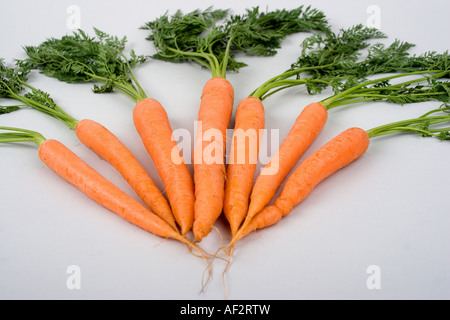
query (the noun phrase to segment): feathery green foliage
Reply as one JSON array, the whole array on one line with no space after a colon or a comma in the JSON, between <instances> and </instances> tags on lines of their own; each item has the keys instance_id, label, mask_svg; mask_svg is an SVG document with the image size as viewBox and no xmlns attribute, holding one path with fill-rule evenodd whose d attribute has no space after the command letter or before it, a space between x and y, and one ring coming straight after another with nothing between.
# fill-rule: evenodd
<instances>
[{"instance_id":1,"label":"feathery green foliage","mask_svg":"<svg viewBox=\"0 0 450 320\"><path fill-rule=\"evenodd\" d=\"M0 58L0 96L4 97L8 97L12 94L20 94L23 90L23 84L28 78L28 76L31 70L29 67L11 68L7 67L4 61L4 59Z\"/></svg>"},{"instance_id":2,"label":"feathery green foliage","mask_svg":"<svg viewBox=\"0 0 450 320\"><path fill-rule=\"evenodd\" d=\"M236 60L234 55L239 52L251 55L266 56L273 56L280 47L282 41L288 35L293 33L316 30L328 30L327 21L324 14L319 10L302 6L292 10L279 10L268 12L261 12L259 8L247 9L245 14L239 15L229 15L229 10L215 10L211 7L203 11L197 10L184 14L180 11L169 17L167 13L153 21L146 23L141 29L150 30L150 35L146 38L153 42L158 52L152 58L173 62L179 62L194 61L211 70L214 77L218 76L225 77L227 70L236 71L247 64Z\"/></svg>"},{"instance_id":3,"label":"feathery green foliage","mask_svg":"<svg viewBox=\"0 0 450 320\"><path fill-rule=\"evenodd\" d=\"M410 43L396 40L388 46L381 43L369 44L369 40L387 37L378 30L357 25L336 34L329 32L322 34L318 33L311 36L302 43L300 56L290 69L268 80L255 90L251 95L262 100L279 91L296 86L305 85L310 94L320 93L326 88L331 88L335 94L321 102L327 108L366 101L373 101L382 100L400 104L428 101L449 102L449 68L450 62L448 52L441 53L429 52L419 55L410 56L409 51L414 45ZM395 79L411 77L415 79L397 83L391 83ZM374 77L382 75L378 79Z\"/></svg>"},{"instance_id":4,"label":"feathery green foliage","mask_svg":"<svg viewBox=\"0 0 450 320\"><path fill-rule=\"evenodd\" d=\"M25 46L25 51L28 56L27 60L20 62L21 64L40 69L43 74L68 83L79 82L94 82L101 83L101 85L95 84L93 91L97 93L111 92L116 89L126 94L135 101L139 101L147 96L142 89L132 71L135 66L146 61L147 57L137 54L132 50L128 59L124 53L127 40L126 37L120 38L113 36L94 28L95 37L90 37L84 30L79 30L71 35L64 36L59 39L53 38L47 40L38 46Z\"/></svg>"},{"instance_id":5,"label":"feathery green foliage","mask_svg":"<svg viewBox=\"0 0 450 320\"><path fill-rule=\"evenodd\" d=\"M0 106L0 115L3 114L10 113L16 111L20 109L20 106Z\"/></svg>"},{"instance_id":6,"label":"feathery green foliage","mask_svg":"<svg viewBox=\"0 0 450 320\"><path fill-rule=\"evenodd\" d=\"M442 141L446 140L450 140L450 127L442 127L443 123L450 123L450 107L444 103L440 108L432 110L417 118L399 121L377 127L366 131L370 138L401 132L415 133L420 135L423 137L434 137Z\"/></svg>"},{"instance_id":7,"label":"feathery green foliage","mask_svg":"<svg viewBox=\"0 0 450 320\"><path fill-rule=\"evenodd\" d=\"M332 85L335 94L321 101L322 104L328 109L340 106L368 101L385 101L399 104L414 103L430 101L439 101L445 103L450 103L450 83L449 79L450 73L449 69L432 69L428 70L421 70L410 72L397 73L372 80L368 80L364 78L351 77L344 81L335 81ZM398 80L403 78L410 79L402 82ZM448 53L442 54L448 58Z\"/></svg>"},{"instance_id":8,"label":"feathery green foliage","mask_svg":"<svg viewBox=\"0 0 450 320\"><path fill-rule=\"evenodd\" d=\"M301 46L301 55L295 63L291 65L291 70L297 70L301 68L323 66L331 65L327 70L327 75L335 74L334 69L349 69L351 63L355 63L360 55L359 51L368 47L367 40L386 38L386 35L377 29L366 27L360 24L346 29L341 29L338 34L330 32L325 34L317 33L304 40ZM315 69L314 72L321 74L319 69Z\"/></svg>"},{"instance_id":9,"label":"feathery green foliage","mask_svg":"<svg viewBox=\"0 0 450 320\"><path fill-rule=\"evenodd\" d=\"M19 61L15 67L7 67L2 59L0 59L0 97L11 99L21 102L24 105L14 106L6 106L0 108L0 114L7 113L19 110L24 107L29 107L51 116L61 121L71 128L74 129L78 121L68 114L56 104L49 94L32 86L27 82L27 78L30 72L30 65L20 62ZM24 93L25 89L29 89L28 92Z\"/></svg>"}]
</instances>

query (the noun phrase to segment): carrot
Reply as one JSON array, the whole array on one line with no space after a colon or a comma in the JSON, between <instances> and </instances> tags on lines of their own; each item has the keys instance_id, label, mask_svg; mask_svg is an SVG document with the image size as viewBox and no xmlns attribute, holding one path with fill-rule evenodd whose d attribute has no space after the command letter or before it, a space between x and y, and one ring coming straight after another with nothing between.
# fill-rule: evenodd
<instances>
[{"instance_id":1,"label":"carrot","mask_svg":"<svg viewBox=\"0 0 450 320\"><path fill-rule=\"evenodd\" d=\"M147 60L145 56L137 56L132 50L128 59L124 54L126 38L121 39L107 34L95 28L96 37L90 38L84 31L79 30L71 35L64 36L60 39L52 39L44 42L37 47L25 46L28 57L24 67L34 66L42 70L45 74L70 83L92 81L103 85L95 84L93 92L97 93L110 92L116 90L126 95L136 103L147 100L147 95L133 72L133 67ZM82 125L78 125L77 134L83 135L81 140L108 161L112 161L112 163L125 179L153 212L161 217L175 229L177 228L174 216L167 200L157 188L152 180L124 145L99 125L87 121ZM181 203L170 203L175 209L180 224L180 211L189 211L189 209L179 209L187 203L181 201ZM190 228L192 213L186 212L187 220L182 223L183 232ZM62 109L58 113L54 112L49 113L57 118L61 117ZM152 152L152 159L165 157ZM75 65L78 68L63 68L68 63ZM174 189L167 185L167 179L163 178L167 190ZM71 128L75 128L74 120L68 124ZM110 146L102 144L102 140L109 142ZM173 194L169 191L170 200L174 200ZM165 170L157 167L159 173ZM70 120L74 119L64 114ZM108 135L104 139L100 137ZM84 132L80 132L85 128Z\"/></svg>"},{"instance_id":2,"label":"carrot","mask_svg":"<svg viewBox=\"0 0 450 320\"><path fill-rule=\"evenodd\" d=\"M85 119L78 122L75 131L77 136L81 142L116 168L127 182L150 209L169 224L174 230L178 230L169 204L151 178L132 153L117 137L102 125L92 120Z\"/></svg>"},{"instance_id":3,"label":"carrot","mask_svg":"<svg viewBox=\"0 0 450 320\"><path fill-rule=\"evenodd\" d=\"M327 121L328 115L326 108L322 105L318 103L312 103L305 107L297 118L293 126L279 148L277 152L263 169L257 179L251 192L249 209L242 227L245 228L254 216L266 206L272 199L281 183L315 139L318 135Z\"/></svg>"},{"instance_id":4,"label":"carrot","mask_svg":"<svg viewBox=\"0 0 450 320\"><path fill-rule=\"evenodd\" d=\"M376 137L400 132L415 133L425 137L434 137L440 140L450 140L450 128L441 127L434 129L430 126L450 122L450 107L443 107L429 111L421 117L404 120L380 126L366 131L360 128L354 127L344 131L306 158L287 180L280 195L271 206L266 207L258 213L254 217L245 227L241 227L237 234L230 242L231 247L240 239L252 231L270 226L276 223L291 212L293 208L307 197L319 183L337 171L355 161L365 153L369 146L370 139ZM442 115L436 115L439 111Z\"/></svg>"},{"instance_id":5,"label":"carrot","mask_svg":"<svg viewBox=\"0 0 450 320\"><path fill-rule=\"evenodd\" d=\"M69 182L96 202L135 225L145 230L165 238L171 238L185 242L182 237L165 222L118 188L101 176L62 144L55 140L47 140L39 147L39 157L47 166L64 179Z\"/></svg>"},{"instance_id":6,"label":"carrot","mask_svg":"<svg viewBox=\"0 0 450 320\"><path fill-rule=\"evenodd\" d=\"M316 185L335 172L351 163L363 155L369 146L369 136L363 129L357 128L350 128L337 136L314 153L303 162L287 181L280 196L275 202L275 206L281 209L283 217L291 212L292 208L309 195Z\"/></svg>"},{"instance_id":7,"label":"carrot","mask_svg":"<svg viewBox=\"0 0 450 320\"><path fill-rule=\"evenodd\" d=\"M273 205L265 208L256 215L254 220L242 226L235 238L230 243L231 246L239 239L254 230L272 225L291 212L292 208L304 199L310 194L317 184L338 170L346 166L354 161L364 154L369 145L369 137L364 129L356 128L350 128L337 136L320 148L305 160L292 174L286 182L281 194L275 201Z\"/></svg>"},{"instance_id":8,"label":"carrot","mask_svg":"<svg viewBox=\"0 0 450 320\"><path fill-rule=\"evenodd\" d=\"M194 219L194 206L195 200L193 180L186 165L176 142L173 138L170 123L166 112L159 102L153 99L148 98L140 101L135 107L133 115L135 126L144 144L156 167L165 187L174 217L181 229L181 233L185 234L191 229Z\"/></svg>"},{"instance_id":9,"label":"carrot","mask_svg":"<svg viewBox=\"0 0 450 320\"><path fill-rule=\"evenodd\" d=\"M247 214L249 198L254 182L254 175L256 167L259 150L260 130L264 129L265 113L262 102L258 98L249 97L242 100L236 109L235 124L232 140L229 164L227 166L227 174L225 186L224 206L223 210L225 216L230 224L232 235L235 235L239 227ZM247 143L247 137L249 138Z\"/></svg>"},{"instance_id":10,"label":"carrot","mask_svg":"<svg viewBox=\"0 0 450 320\"><path fill-rule=\"evenodd\" d=\"M224 188L226 173L223 159L225 146L226 130L231 116L233 104L233 89L229 82L225 80L227 71L236 71L246 64L235 59L235 52L241 52L252 55L267 56L275 55L283 40L290 34L314 30L329 31L328 24L323 13L310 7L301 6L292 10L280 10L261 12L258 7L247 9L245 14L229 16L228 10L213 10L211 7L205 10L196 10L184 15L180 10L170 17L166 14L146 24L141 28L151 30L147 39L153 42L157 52L152 58L174 62L195 62L210 70L213 78L205 85L198 119L199 121L194 153L195 214L193 229L196 240L199 241L210 232L216 219L220 216L224 205ZM204 134L212 129L217 129L214 141ZM203 155L208 152L215 161L208 161Z\"/></svg>"},{"instance_id":11,"label":"carrot","mask_svg":"<svg viewBox=\"0 0 450 320\"><path fill-rule=\"evenodd\" d=\"M257 179L252 191L248 213L242 227L246 227L253 217L269 203L283 180L323 127L327 119L328 110L336 107L349 105L354 103L383 100L401 104L434 100L448 102L448 95L442 94L439 88L448 86L447 82L437 81L448 76L446 65L440 62L448 59L448 54L436 54L413 57L405 63L406 50L410 48L410 44L397 41L387 48L379 44L372 47L375 52L391 58L390 63L378 68L379 60L371 52L363 62L355 62L360 51L368 46L361 41L384 36L377 30L360 25L343 31L340 35L327 34L325 39L318 34L304 41L302 55L291 69L266 81L249 96L263 100L275 93L296 86L305 85L310 93L316 93L328 86L333 87L334 94L318 103L311 104L303 111L310 111L318 119L310 122L316 129L309 131L305 130L297 135L295 125L275 156L265 167ZM401 72L368 81L366 76L394 72ZM416 76L418 78L391 85L390 81L399 78ZM309 65L319 57L316 65ZM267 174L274 169L276 174ZM311 75L306 78L305 73ZM336 50L339 45L340 50ZM301 114L297 120L301 119Z\"/></svg>"},{"instance_id":12,"label":"carrot","mask_svg":"<svg viewBox=\"0 0 450 320\"><path fill-rule=\"evenodd\" d=\"M226 133L232 113L234 97L234 90L231 84L224 78L220 77L216 77L211 79L205 84L202 95L200 108L198 116L198 127L197 136L195 142L193 159L194 163L195 205L195 218L193 226L193 230L196 240L199 241L211 231L214 223L222 212L223 206L226 171L224 162L226 142ZM210 133L216 133L216 137L212 137L208 142L206 136Z\"/></svg>"},{"instance_id":13,"label":"carrot","mask_svg":"<svg viewBox=\"0 0 450 320\"><path fill-rule=\"evenodd\" d=\"M17 100L27 106L52 117L60 121L75 132L80 141L101 157L113 165L149 208L156 214L166 221L177 231L177 228L169 204L148 174L131 152L113 133L100 124L92 120L85 119L80 121L74 118L57 105L50 95L30 85L27 81L27 76L30 71L30 67L25 64L11 68L4 66L1 60L2 72L2 78L0 83L5 89L0 91L0 96L6 98ZM30 91L24 94L22 92L26 86Z\"/></svg>"},{"instance_id":14,"label":"carrot","mask_svg":"<svg viewBox=\"0 0 450 320\"><path fill-rule=\"evenodd\" d=\"M16 128L6 127L0 127L0 130L7 130L12 132L0 134L0 143L12 142L31 141L35 143L39 146L38 153L39 157L44 164L61 177L81 191L90 198L100 205L118 215L132 224L158 236L165 238L171 238L177 240L198 251L201 255L205 257L202 249L201 249L181 235L166 222L157 216L133 198L128 195L93 169L63 144L56 140L51 139L47 140L40 134L34 131Z\"/></svg>"},{"instance_id":15,"label":"carrot","mask_svg":"<svg viewBox=\"0 0 450 320\"><path fill-rule=\"evenodd\" d=\"M39 133L34 131L9 127L0 127L0 130L6 130L11 132L4 133L0 133L0 143L32 141L39 146L38 155L42 162L55 173L78 189L98 204L116 214L128 222L148 232L160 237L173 239L186 245L190 253L198 257L199 256L206 261L209 274L207 282L202 284L202 292L211 276L211 265L208 259L209 255L201 248L187 239L166 222L120 189L97 172L63 144L56 140L50 139L48 140ZM198 254L193 253L191 249L195 250Z\"/></svg>"},{"instance_id":16,"label":"carrot","mask_svg":"<svg viewBox=\"0 0 450 320\"><path fill-rule=\"evenodd\" d=\"M232 246L238 241L253 231L271 226L277 223L282 219L283 215L281 209L275 206L267 206L252 218L252 220L248 223L246 227L240 230L233 238L229 245Z\"/></svg>"}]
</instances>

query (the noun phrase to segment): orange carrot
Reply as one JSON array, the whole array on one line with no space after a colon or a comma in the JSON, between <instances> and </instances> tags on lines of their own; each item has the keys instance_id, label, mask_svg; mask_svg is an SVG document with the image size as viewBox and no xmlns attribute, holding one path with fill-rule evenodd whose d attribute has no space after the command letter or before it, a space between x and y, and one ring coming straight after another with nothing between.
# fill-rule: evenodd
<instances>
[{"instance_id":1,"label":"orange carrot","mask_svg":"<svg viewBox=\"0 0 450 320\"><path fill-rule=\"evenodd\" d=\"M194 249L207 263L209 271L209 275L211 275L211 268L207 253L202 249L187 239L165 221L156 215L139 202L124 192L101 175L60 142L56 140L48 140L41 134L35 131L18 128L0 126L0 130L9 131L5 133L0 132L0 143L9 143L30 141L39 146L38 154L43 163L62 178L74 186L98 204L111 211L132 224L144 230L161 237L174 239L186 245L191 253L194 254L190 249Z\"/></svg>"},{"instance_id":2,"label":"orange carrot","mask_svg":"<svg viewBox=\"0 0 450 320\"><path fill-rule=\"evenodd\" d=\"M277 152L263 169L256 180L251 194L248 212L242 227L245 228L252 218L270 202L284 179L299 160L306 150L312 143L321 131L327 120L328 114L326 108L322 105L318 103L311 103L301 112L290 131L280 146Z\"/></svg>"},{"instance_id":3,"label":"orange carrot","mask_svg":"<svg viewBox=\"0 0 450 320\"><path fill-rule=\"evenodd\" d=\"M251 97L247 97L241 101L236 110L234 133L233 132L229 163L227 167L227 176L225 185L224 214L230 224L233 237L247 214L250 194L254 183L254 175L256 167L259 150L260 130L264 129L265 113L261 100Z\"/></svg>"},{"instance_id":4,"label":"orange carrot","mask_svg":"<svg viewBox=\"0 0 450 320\"><path fill-rule=\"evenodd\" d=\"M125 193L103 177L88 165L61 143L55 140L46 140L40 145L39 152L40 159L52 170L64 179L79 189L89 197L104 207L117 214L129 222L145 230L164 238L172 238L184 242L183 237L172 228L165 222L147 209L137 201Z\"/></svg>"},{"instance_id":5,"label":"orange carrot","mask_svg":"<svg viewBox=\"0 0 450 320\"><path fill-rule=\"evenodd\" d=\"M264 208L264 209L254 216L244 229L239 230L239 231L235 236L230 243L231 246L238 241L253 231L271 226L279 222L283 216L281 209L275 206L268 206Z\"/></svg>"},{"instance_id":6,"label":"orange carrot","mask_svg":"<svg viewBox=\"0 0 450 320\"><path fill-rule=\"evenodd\" d=\"M148 174L128 148L112 133L102 125L94 121L85 119L78 122L75 131L77 136L82 143L115 167L133 189L149 208L153 212L169 224L172 228L177 229L173 215L169 205L167 201Z\"/></svg>"},{"instance_id":7,"label":"orange carrot","mask_svg":"<svg viewBox=\"0 0 450 320\"><path fill-rule=\"evenodd\" d=\"M39 157L48 167L64 179L80 190L97 203L115 213L132 224L158 236L165 238L171 238L177 240L194 249L208 262L203 250L182 236L167 223L117 187L106 179L93 169L61 143L55 140L46 140L39 146Z\"/></svg>"},{"instance_id":8,"label":"orange carrot","mask_svg":"<svg viewBox=\"0 0 450 320\"><path fill-rule=\"evenodd\" d=\"M166 112L159 102L153 99L143 99L135 107L133 115L135 126L148 152L156 167L165 187L171 208L174 216L181 229L181 233L184 235L191 229L194 219L194 206L195 200L193 180L186 165L176 142L173 138L171 126Z\"/></svg>"},{"instance_id":9,"label":"orange carrot","mask_svg":"<svg viewBox=\"0 0 450 320\"><path fill-rule=\"evenodd\" d=\"M232 112L234 99L234 90L229 81L221 77L216 77L211 79L205 84L202 95L200 108L198 116L198 127L193 156L194 162L195 208L195 217L193 228L195 238L198 242L211 231L214 223L222 212L224 200L224 189L226 173L224 160L226 144L226 131L228 127ZM212 137L208 137L211 133Z\"/></svg>"},{"instance_id":10,"label":"orange carrot","mask_svg":"<svg viewBox=\"0 0 450 320\"><path fill-rule=\"evenodd\" d=\"M315 186L338 170L348 165L363 155L369 146L369 136L365 130L358 128L350 128L340 134L316 151L304 161L300 165L287 180L280 195L275 201L273 205L266 207L255 216L246 226L241 228L236 236L230 243L230 247L239 239L254 230L272 225L276 223L283 217L290 213L293 207L297 205L311 193Z\"/></svg>"}]
</instances>

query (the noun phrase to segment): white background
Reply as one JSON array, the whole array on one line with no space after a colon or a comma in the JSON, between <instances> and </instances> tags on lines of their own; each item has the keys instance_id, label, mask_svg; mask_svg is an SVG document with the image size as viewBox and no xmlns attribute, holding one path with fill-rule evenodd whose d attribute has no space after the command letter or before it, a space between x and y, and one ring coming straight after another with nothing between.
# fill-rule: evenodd
<instances>
[{"instance_id":1,"label":"white background","mask_svg":"<svg viewBox=\"0 0 450 320\"><path fill-rule=\"evenodd\" d=\"M226 280L228 299L450 299L450 238L449 169L450 149L448 143L412 135L397 135L374 139L368 151L362 158L325 181L287 217L275 226L248 236L237 245ZM37 147L31 144L0 145L0 299L224 299L222 272L225 265L220 259L213 263L213 278L203 293L199 293L205 262L189 254L186 247L174 241L161 239L129 224L96 204L45 167L37 156ZM140 26L167 12L173 13L179 7L185 12L213 5L217 8L232 8L237 14L255 5L270 9L293 8L301 4L312 4L325 12L335 30L372 21L368 8L373 5L380 9L380 29L389 35L388 43L396 38L418 44L411 52L444 51L449 48L449 2L444 0L371 1L249 1L136 1L83 1L79 0L49 1L2 0L0 15L1 56L10 64L13 58L25 58L21 46L36 45L50 37L58 37L71 32L67 24L71 16L66 10L73 4L80 9L80 26L90 34L94 26L108 33L128 37L128 47L140 54L153 54L154 50ZM89 118L99 121L114 132L135 154L162 189L162 184L134 128L132 121L133 102L120 93L96 95L91 92L92 84L69 85L33 72L29 82L50 93L57 103L77 119ZM201 90L211 73L195 64L174 64L151 60L136 69L137 76L148 95L159 100L168 112L173 128L186 128L192 132L198 110ZM305 156L348 127L357 126L368 129L385 123L418 116L440 103L425 103L402 106L377 102L332 110L326 127ZM132 196L136 197L115 170L78 142L73 132L57 121L32 110L24 110L0 117L0 125L18 126L39 131L47 137L60 140L92 166ZM264 81L288 68L298 55L299 44L308 35L299 34L287 38L277 56L269 58L241 57L250 66L235 74L229 74L228 78L235 88L236 104ZM280 139L285 136L304 105L321 98L308 96L302 88L271 96L266 102L266 128L280 130ZM72 265L79 266L81 271L81 290L68 290L66 269ZM377 265L381 271L381 290L369 290L366 284L368 266ZM213 251L221 244L219 234L214 231L200 243L206 250ZM222 217L216 224L226 242L230 237L225 221Z\"/></svg>"}]
</instances>

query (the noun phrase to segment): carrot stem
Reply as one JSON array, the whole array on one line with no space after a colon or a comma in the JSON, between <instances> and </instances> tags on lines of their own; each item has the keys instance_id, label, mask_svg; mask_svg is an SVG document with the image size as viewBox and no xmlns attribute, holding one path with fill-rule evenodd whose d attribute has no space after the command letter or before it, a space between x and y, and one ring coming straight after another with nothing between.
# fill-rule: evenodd
<instances>
[{"instance_id":1,"label":"carrot stem","mask_svg":"<svg viewBox=\"0 0 450 320\"><path fill-rule=\"evenodd\" d=\"M204 58L208 63L201 62L202 65L207 67L212 73L212 77L219 77L221 72L217 71L220 69L219 64L217 58L213 55L203 52L191 52L181 51L181 50L168 47L169 50L176 53L197 58ZM195 60L200 62L202 60L199 60L195 59Z\"/></svg>"},{"instance_id":2,"label":"carrot stem","mask_svg":"<svg viewBox=\"0 0 450 320\"><path fill-rule=\"evenodd\" d=\"M361 83L341 92L323 100L320 103L328 109L333 108L333 104L340 99L345 98L349 95L356 91L369 85L376 84L385 81L387 81L403 77L410 76L426 74L432 74L432 75L418 79L416 79L406 82L400 84L394 85L394 87L402 85L406 85L430 79L443 77L449 73L449 71L435 70L426 70L424 71L418 71L388 76L368 81ZM387 87L382 89L389 88Z\"/></svg>"},{"instance_id":3,"label":"carrot stem","mask_svg":"<svg viewBox=\"0 0 450 320\"><path fill-rule=\"evenodd\" d=\"M39 146L46 140L44 136L36 131L28 130L20 128L3 126L0 126L0 130L11 131L13 132L4 132L0 133L0 143L17 142L22 142L31 141L35 143L35 144Z\"/></svg>"},{"instance_id":4,"label":"carrot stem","mask_svg":"<svg viewBox=\"0 0 450 320\"><path fill-rule=\"evenodd\" d=\"M110 81L110 79L86 72L85 75L91 77L93 81L94 80L105 84L111 82L112 86L116 89L123 93L135 102L137 103L139 101L143 99L138 92L134 87L130 85L126 85L116 81Z\"/></svg>"},{"instance_id":5,"label":"carrot stem","mask_svg":"<svg viewBox=\"0 0 450 320\"><path fill-rule=\"evenodd\" d=\"M291 85L288 87L306 84L308 82L323 83L330 84L330 82L328 81L317 79L300 79L300 74L304 72L329 68L335 64L327 64L329 65L307 67L290 70L284 72L270 79L264 83L252 92L249 96L258 98L262 101L276 92L267 93L275 88L284 87L282 88L287 88L286 83L288 83ZM288 78L297 74L297 79L292 79L288 80ZM277 92L281 90L276 90Z\"/></svg>"},{"instance_id":6,"label":"carrot stem","mask_svg":"<svg viewBox=\"0 0 450 320\"><path fill-rule=\"evenodd\" d=\"M130 75L137 88L138 93L139 97L136 96L136 98L138 98L141 100L147 98L147 96L145 92L141 86L134 73L131 66L130 65L126 56L120 51L116 49L115 49L118 54L123 57L123 58L128 69ZM133 87L131 84L130 87Z\"/></svg>"},{"instance_id":7,"label":"carrot stem","mask_svg":"<svg viewBox=\"0 0 450 320\"><path fill-rule=\"evenodd\" d=\"M439 138L442 133L448 132L448 128L443 128L435 129L429 128L430 125L434 125L439 124L450 121L450 115L432 116L429 115L438 112L444 112L448 113L450 111L450 107L441 108L432 110L428 112L420 117L416 118L399 121L388 124L383 125L370 129L366 131L370 138L386 135L399 132L414 132L422 135L423 136L433 136Z\"/></svg>"}]
</instances>

